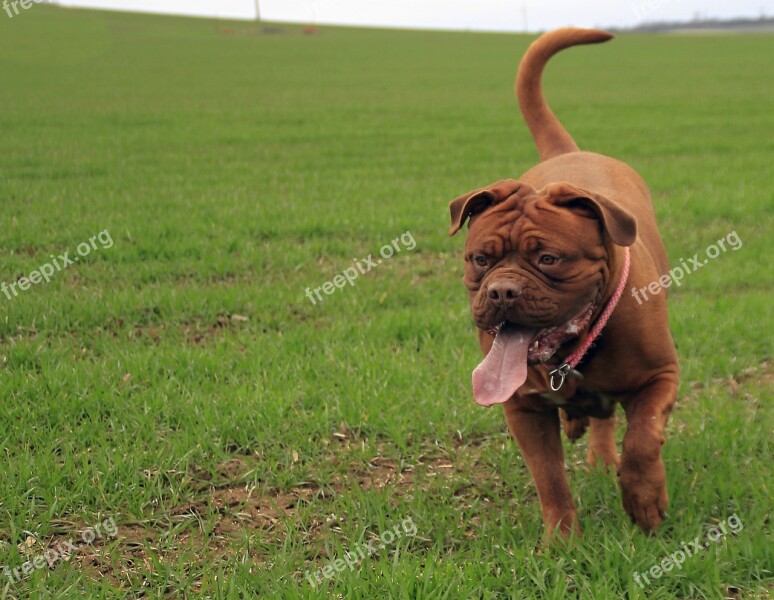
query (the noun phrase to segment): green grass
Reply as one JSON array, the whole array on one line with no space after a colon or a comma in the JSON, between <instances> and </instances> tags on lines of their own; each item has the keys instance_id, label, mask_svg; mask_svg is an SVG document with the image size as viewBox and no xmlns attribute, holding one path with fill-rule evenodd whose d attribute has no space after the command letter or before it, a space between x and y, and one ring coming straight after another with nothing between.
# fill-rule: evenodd
<instances>
[{"instance_id":1,"label":"green grass","mask_svg":"<svg viewBox=\"0 0 774 600\"><path fill-rule=\"evenodd\" d=\"M526 171L537 156L511 96L515 66L531 38L524 36L319 28L315 36L288 25L267 32L253 24L64 10L36 5L10 20L0 12L0 188L3 204L0 281L11 283L106 228L114 242L10 300L0 294L0 449L0 563L15 568L96 523L113 517L119 532L12 583L0 572L0 597L50 597L519 598L770 598L772 593L771 472L772 387L771 230L772 36L623 36L601 47L572 49L553 60L546 75L546 95L582 148L615 156L635 166L650 184L671 261L692 256L734 229L744 243L687 277L671 298L671 319L683 369L680 400L671 420L665 450L671 503L667 522L647 538L624 517L614 477L581 469L585 443L567 447L567 463L585 537L572 548L540 548L540 512L532 484L499 410L483 410L472 402L469 376L480 357L461 279L462 238L448 239L447 201L470 189ZM734 513L745 526L641 591L632 578ZM418 243L314 306L304 294L408 230ZM411 516L417 531L314 588L304 576Z\"/></svg>"}]
</instances>

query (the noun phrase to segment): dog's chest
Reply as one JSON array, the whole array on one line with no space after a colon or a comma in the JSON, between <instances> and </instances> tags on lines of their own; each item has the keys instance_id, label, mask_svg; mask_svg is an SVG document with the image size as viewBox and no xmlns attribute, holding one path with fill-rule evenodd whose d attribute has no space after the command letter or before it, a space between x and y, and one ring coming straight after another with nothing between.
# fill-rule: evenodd
<instances>
[{"instance_id":1,"label":"dog's chest","mask_svg":"<svg viewBox=\"0 0 774 600\"><path fill-rule=\"evenodd\" d=\"M610 395L605 393L580 389L569 399L557 395L553 392L545 392L540 395L545 401L564 410L571 419L587 417L588 416L596 418L606 418L613 414L615 410L616 400Z\"/></svg>"},{"instance_id":2,"label":"dog's chest","mask_svg":"<svg viewBox=\"0 0 774 600\"><path fill-rule=\"evenodd\" d=\"M534 410L540 410L550 406L561 408L572 418L581 418L589 416L596 418L607 418L614 412L617 401L612 395L583 387L582 381L569 376L559 391L551 391L546 372L542 369L531 368L527 381L517 394L524 407Z\"/></svg>"}]
</instances>

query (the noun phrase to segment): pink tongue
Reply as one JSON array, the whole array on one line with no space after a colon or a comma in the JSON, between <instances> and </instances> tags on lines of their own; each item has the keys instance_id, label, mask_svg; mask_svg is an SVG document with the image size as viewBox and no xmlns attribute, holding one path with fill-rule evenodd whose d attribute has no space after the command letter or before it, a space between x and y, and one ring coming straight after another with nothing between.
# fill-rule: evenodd
<instances>
[{"instance_id":1,"label":"pink tongue","mask_svg":"<svg viewBox=\"0 0 774 600\"><path fill-rule=\"evenodd\" d=\"M527 365L528 345L535 333L534 329L517 327L512 325L504 325L497 334L490 351L473 372L472 377L474 398L477 403L487 407L493 404L506 402L525 381L527 376Z\"/></svg>"}]
</instances>

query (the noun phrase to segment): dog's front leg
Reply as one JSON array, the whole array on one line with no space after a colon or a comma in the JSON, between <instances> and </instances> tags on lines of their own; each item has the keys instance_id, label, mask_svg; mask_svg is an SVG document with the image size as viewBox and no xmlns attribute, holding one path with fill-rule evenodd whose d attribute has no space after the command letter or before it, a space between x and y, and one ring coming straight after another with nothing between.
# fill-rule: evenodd
<instances>
[{"instance_id":1,"label":"dog's front leg","mask_svg":"<svg viewBox=\"0 0 774 600\"><path fill-rule=\"evenodd\" d=\"M647 532L652 531L662 522L668 503L664 462L662 458L662 447L664 443L664 429L677 395L677 376L669 373L651 381L646 387L622 403L628 420L628 427L623 442L623 451L618 473L622 494L623 507L634 522Z\"/></svg>"},{"instance_id":2,"label":"dog's front leg","mask_svg":"<svg viewBox=\"0 0 774 600\"><path fill-rule=\"evenodd\" d=\"M503 404L506 419L511 432L521 450L523 458L535 482L541 507L547 537L551 538L557 529L565 538L574 532L580 535L575 506L572 499L566 476L560 433L559 415L556 409L543 412L538 412L520 409L517 404L518 400L513 398Z\"/></svg>"}]
</instances>

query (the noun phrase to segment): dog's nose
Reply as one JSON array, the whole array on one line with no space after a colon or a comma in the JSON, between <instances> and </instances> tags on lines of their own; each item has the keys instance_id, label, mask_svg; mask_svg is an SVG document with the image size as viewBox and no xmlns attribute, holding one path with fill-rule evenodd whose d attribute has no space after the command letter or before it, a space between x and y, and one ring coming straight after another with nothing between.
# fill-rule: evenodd
<instances>
[{"instance_id":1,"label":"dog's nose","mask_svg":"<svg viewBox=\"0 0 774 600\"><path fill-rule=\"evenodd\" d=\"M495 281L488 286L487 294L490 300L497 306L510 306L522 292L524 286L519 283L511 281Z\"/></svg>"}]
</instances>

